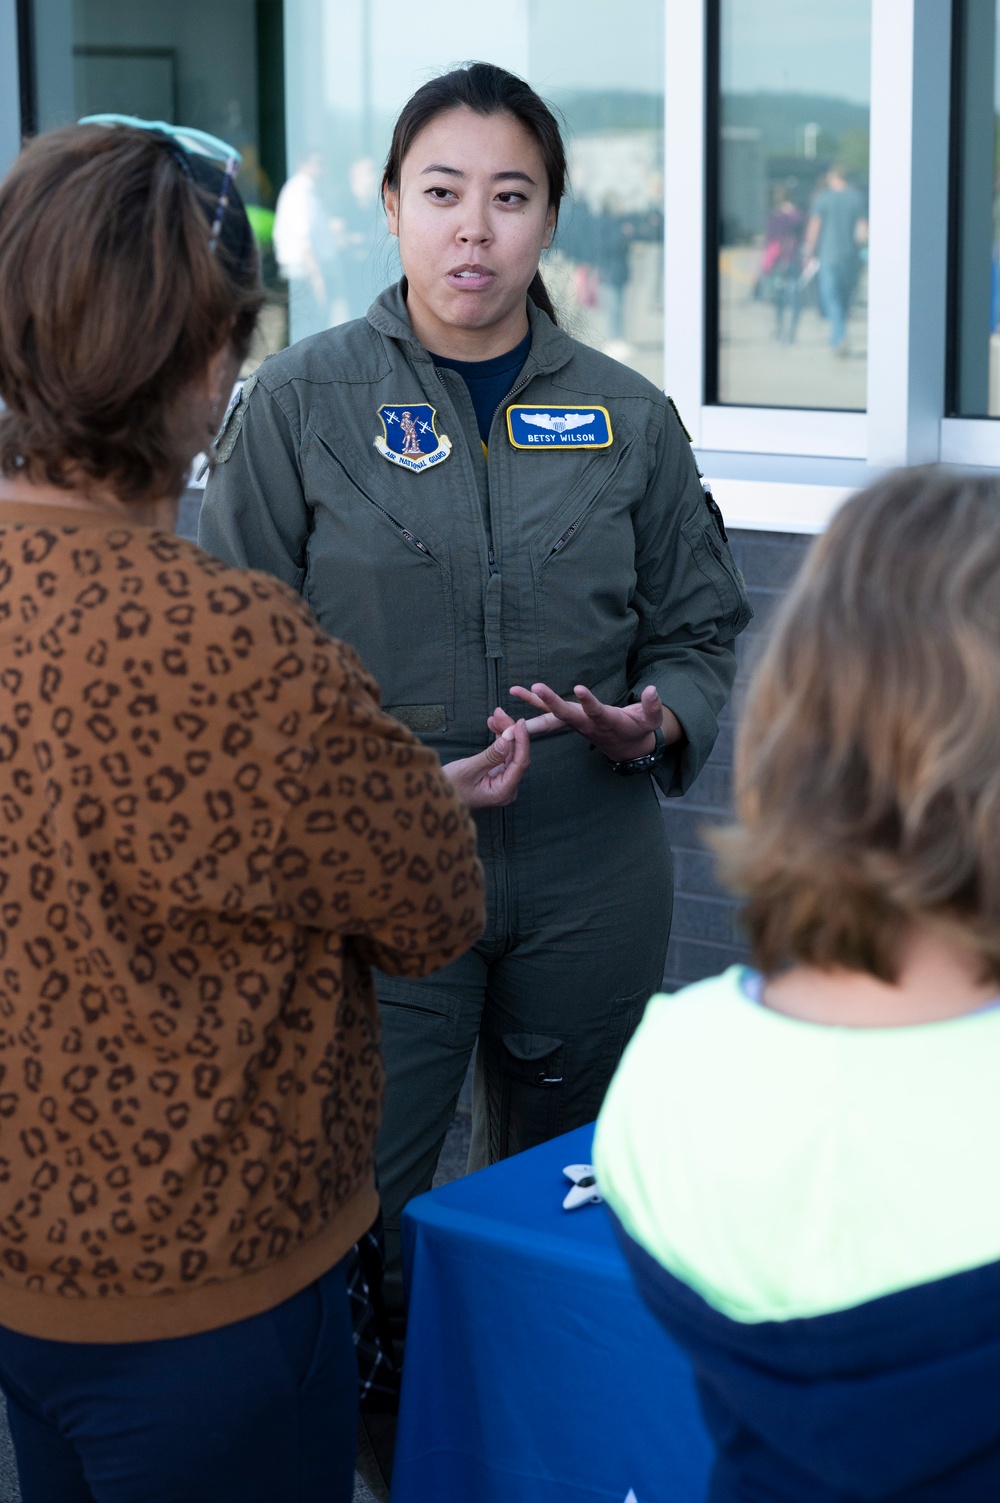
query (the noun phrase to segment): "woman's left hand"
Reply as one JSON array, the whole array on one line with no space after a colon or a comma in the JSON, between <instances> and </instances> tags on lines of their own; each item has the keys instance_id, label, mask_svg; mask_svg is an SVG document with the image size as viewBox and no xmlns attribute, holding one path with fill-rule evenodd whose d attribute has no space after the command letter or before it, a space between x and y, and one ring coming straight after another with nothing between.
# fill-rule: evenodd
<instances>
[{"instance_id":1,"label":"woman's left hand","mask_svg":"<svg viewBox=\"0 0 1000 1503\"><path fill-rule=\"evenodd\" d=\"M442 770L469 809L498 808L507 806L516 799L520 783L530 763L529 729L526 721L513 722L508 719L507 723L496 730L496 740L480 754L443 764Z\"/></svg>"},{"instance_id":2,"label":"woman's left hand","mask_svg":"<svg viewBox=\"0 0 1000 1503\"><path fill-rule=\"evenodd\" d=\"M583 685L575 685L576 702L565 700L543 683L535 683L531 687L513 686L510 694L544 713L525 722L530 735L540 734L565 726L574 729L612 761L629 760L651 753L655 744L653 732L661 728L667 745L682 740L683 730L675 715L663 704L655 687L651 685L644 689L638 703L622 707L603 704ZM497 711L487 722L497 735L514 722L504 711Z\"/></svg>"}]
</instances>

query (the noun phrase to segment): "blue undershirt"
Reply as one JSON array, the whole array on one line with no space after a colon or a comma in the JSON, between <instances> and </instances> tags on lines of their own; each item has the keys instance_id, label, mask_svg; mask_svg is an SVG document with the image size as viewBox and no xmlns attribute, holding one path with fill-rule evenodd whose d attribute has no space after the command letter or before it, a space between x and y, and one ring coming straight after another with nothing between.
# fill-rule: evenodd
<instances>
[{"instance_id":1,"label":"blue undershirt","mask_svg":"<svg viewBox=\"0 0 1000 1503\"><path fill-rule=\"evenodd\" d=\"M526 360L531 344L531 330L513 350L491 359L479 361L462 361L431 354L435 366L455 370L466 383L474 408L481 439L485 447L488 442L491 423L497 408L514 386Z\"/></svg>"}]
</instances>

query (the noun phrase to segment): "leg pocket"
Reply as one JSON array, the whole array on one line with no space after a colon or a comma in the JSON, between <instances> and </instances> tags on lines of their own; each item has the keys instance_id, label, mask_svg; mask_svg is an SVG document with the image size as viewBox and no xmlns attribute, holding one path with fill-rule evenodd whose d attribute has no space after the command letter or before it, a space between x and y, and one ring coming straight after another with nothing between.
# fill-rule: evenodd
<instances>
[{"instance_id":1,"label":"leg pocket","mask_svg":"<svg viewBox=\"0 0 1000 1503\"><path fill-rule=\"evenodd\" d=\"M627 1045L639 1024L652 993L647 986L634 992L615 998L612 1007L605 1048L605 1054L609 1068L609 1081Z\"/></svg>"},{"instance_id":2,"label":"leg pocket","mask_svg":"<svg viewBox=\"0 0 1000 1503\"><path fill-rule=\"evenodd\" d=\"M406 1200L430 1188L440 1148L449 1127L475 1041L479 1010L473 1003L463 1009L462 997L414 985L402 995L384 997L379 979L379 1004L386 1083L383 1117L376 1148L381 1195L387 1228L394 1229Z\"/></svg>"},{"instance_id":3,"label":"leg pocket","mask_svg":"<svg viewBox=\"0 0 1000 1503\"><path fill-rule=\"evenodd\" d=\"M586 1072L587 1090L584 1121L596 1120L609 1085L626 1047L640 1022L652 992L647 985L639 990L613 998L606 1028L599 1052L594 1058L580 1062L581 1073Z\"/></svg>"},{"instance_id":4,"label":"leg pocket","mask_svg":"<svg viewBox=\"0 0 1000 1503\"><path fill-rule=\"evenodd\" d=\"M346 1280L347 1259L343 1259L312 1283L266 1314L296 1389L301 1394L315 1384L345 1343L353 1350L353 1345Z\"/></svg>"},{"instance_id":5,"label":"leg pocket","mask_svg":"<svg viewBox=\"0 0 1000 1503\"><path fill-rule=\"evenodd\" d=\"M476 989L474 974L468 986L446 988L440 984L444 971L433 978L437 986L376 976L386 1083L383 1116L377 1143L376 1158L385 1229L387 1264L384 1288L386 1305L397 1336L402 1333L403 1288L400 1228L401 1211L409 1199L429 1189L473 1049L482 1006L482 986Z\"/></svg>"},{"instance_id":6,"label":"leg pocket","mask_svg":"<svg viewBox=\"0 0 1000 1503\"><path fill-rule=\"evenodd\" d=\"M521 1032L501 1034L499 1038L489 1038L484 1031L480 1045L483 1049L489 1106L490 1155L494 1162L554 1137L563 1130L567 1049L565 1041L550 1035Z\"/></svg>"},{"instance_id":7,"label":"leg pocket","mask_svg":"<svg viewBox=\"0 0 1000 1503\"><path fill-rule=\"evenodd\" d=\"M399 979L390 980L378 974L375 978L382 1032L410 1034L411 1030L421 1030L439 1046L450 1047L454 1044L460 1013L460 1000L413 982L405 982L401 985Z\"/></svg>"}]
</instances>

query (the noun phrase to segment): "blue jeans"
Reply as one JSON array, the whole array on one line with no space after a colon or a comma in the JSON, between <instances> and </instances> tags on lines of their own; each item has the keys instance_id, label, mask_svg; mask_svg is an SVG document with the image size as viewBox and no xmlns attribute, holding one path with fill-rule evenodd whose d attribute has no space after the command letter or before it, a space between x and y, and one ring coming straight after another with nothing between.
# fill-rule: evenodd
<instances>
[{"instance_id":1,"label":"blue jeans","mask_svg":"<svg viewBox=\"0 0 1000 1503\"><path fill-rule=\"evenodd\" d=\"M772 282L775 313L775 336L777 340L791 343L795 341L800 310L799 272L793 267L775 272Z\"/></svg>"},{"instance_id":2,"label":"blue jeans","mask_svg":"<svg viewBox=\"0 0 1000 1503\"><path fill-rule=\"evenodd\" d=\"M300 1503L351 1503L357 1432L357 1375L343 1267L340 1263L313 1284L269 1312L201 1334L164 1340L97 1345L44 1340L0 1328L0 1386L5 1394L24 1503Z\"/></svg>"},{"instance_id":3,"label":"blue jeans","mask_svg":"<svg viewBox=\"0 0 1000 1503\"><path fill-rule=\"evenodd\" d=\"M846 323L856 276L855 264L828 260L820 263L818 274L818 292L823 313L830 323L830 346L836 349L844 343L847 334Z\"/></svg>"}]
</instances>

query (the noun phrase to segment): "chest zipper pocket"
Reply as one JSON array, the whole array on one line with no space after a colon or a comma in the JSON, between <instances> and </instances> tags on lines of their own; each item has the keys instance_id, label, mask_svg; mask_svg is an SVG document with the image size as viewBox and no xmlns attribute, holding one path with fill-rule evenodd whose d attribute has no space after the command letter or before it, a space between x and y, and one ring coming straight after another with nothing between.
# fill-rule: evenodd
<instances>
[{"instance_id":1,"label":"chest zipper pocket","mask_svg":"<svg viewBox=\"0 0 1000 1503\"><path fill-rule=\"evenodd\" d=\"M390 525L408 544L424 557L433 562L437 562L435 556L424 542L402 524L368 494L349 473L340 459L318 434L317 439L329 457L341 472L352 488L356 490Z\"/></svg>"},{"instance_id":2,"label":"chest zipper pocket","mask_svg":"<svg viewBox=\"0 0 1000 1503\"><path fill-rule=\"evenodd\" d=\"M548 562L559 554L580 528L585 520L589 516L606 493L617 475L628 450L627 442L620 449L613 466L591 498L587 501L582 511L578 514L548 551L543 562Z\"/></svg>"},{"instance_id":3,"label":"chest zipper pocket","mask_svg":"<svg viewBox=\"0 0 1000 1503\"><path fill-rule=\"evenodd\" d=\"M548 557L552 557L559 553L577 529L580 521L575 521L570 526L557 541L553 546L549 553Z\"/></svg>"},{"instance_id":4,"label":"chest zipper pocket","mask_svg":"<svg viewBox=\"0 0 1000 1503\"><path fill-rule=\"evenodd\" d=\"M410 530L397 521L387 510L367 496L365 498L398 532L404 540L412 546L421 554L432 561L437 562L429 548Z\"/></svg>"}]
</instances>

